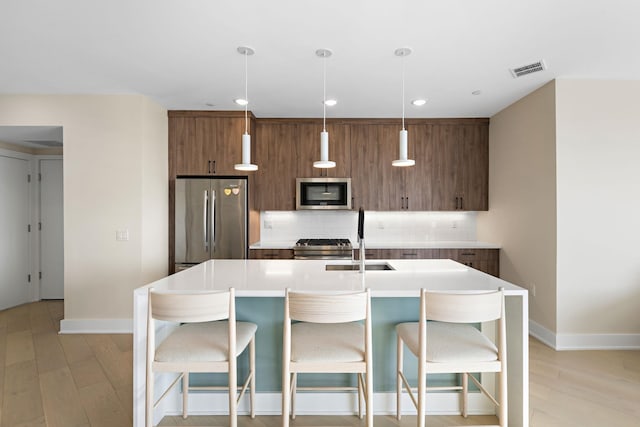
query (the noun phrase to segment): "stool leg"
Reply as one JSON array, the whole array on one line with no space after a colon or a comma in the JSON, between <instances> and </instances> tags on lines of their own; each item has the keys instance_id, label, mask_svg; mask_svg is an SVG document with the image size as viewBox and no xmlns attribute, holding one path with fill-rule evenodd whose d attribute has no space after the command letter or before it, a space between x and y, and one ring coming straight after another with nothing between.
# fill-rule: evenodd
<instances>
[{"instance_id":1,"label":"stool leg","mask_svg":"<svg viewBox=\"0 0 640 427\"><path fill-rule=\"evenodd\" d=\"M149 369L147 370L146 393L146 427L152 427L153 423L153 408L154 404L153 400L154 378L154 373Z\"/></svg>"},{"instance_id":2,"label":"stool leg","mask_svg":"<svg viewBox=\"0 0 640 427\"><path fill-rule=\"evenodd\" d=\"M294 419L296 418L295 409L296 396L297 388L297 373L293 373L292 375L291 384L291 418Z\"/></svg>"},{"instance_id":3,"label":"stool leg","mask_svg":"<svg viewBox=\"0 0 640 427\"><path fill-rule=\"evenodd\" d=\"M401 405L403 386L401 375L403 371L403 343L402 339L399 335L397 338L397 360L396 383L397 413L397 419L401 421Z\"/></svg>"},{"instance_id":4,"label":"stool leg","mask_svg":"<svg viewBox=\"0 0 640 427\"><path fill-rule=\"evenodd\" d=\"M461 412L463 417L467 419L468 397L468 376L469 374L465 372L465 373L460 374L462 375L462 408Z\"/></svg>"},{"instance_id":5,"label":"stool leg","mask_svg":"<svg viewBox=\"0 0 640 427\"><path fill-rule=\"evenodd\" d=\"M249 352L250 350L250 372L252 376L250 386L250 415L253 420L255 417L255 404L254 406L255 398L255 389L256 391L255 383L256 379L255 364L255 335L251 338Z\"/></svg>"},{"instance_id":6,"label":"stool leg","mask_svg":"<svg viewBox=\"0 0 640 427\"><path fill-rule=\"evenodd\" d=\"M189 373L184 371L182 381L183 381L182 385L183 391L183 419L186 419L188 416L188 400L189 378Z\"/></svg>"}]
</instances>

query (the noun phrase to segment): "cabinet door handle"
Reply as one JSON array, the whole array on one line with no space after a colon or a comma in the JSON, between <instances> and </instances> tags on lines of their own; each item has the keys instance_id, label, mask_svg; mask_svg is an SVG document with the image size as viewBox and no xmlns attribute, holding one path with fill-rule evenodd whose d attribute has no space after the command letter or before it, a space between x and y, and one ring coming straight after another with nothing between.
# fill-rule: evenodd
<instances>
[{"instance_id":1,"label":"cabinet door handle","mask_svg":"<svg viewBox=\"0 0 640 427\"><path fill-rule=\"evenodd\" d=\"M212 164L211 160L208 160L208 166L207 173L209 174L213 173L211 171L211 165L212 167L211 162Z\"/></svg>"},{"instance_id":2,"label":"cabinet door handle","mask_svg":"<svg viewBox=\"0 0 640 427\"><path fill-rule=\"evenodd\" d=\"M456 196L455 199L455 206L456 210L462 210L463 208L463 197L460 197Z\"/></svg>"},{"instance_id":3,"label":"cabinet door handle","mask_svg":"<svg viewBox=\"0 0 640 427\"><path fill-rule=\"evenodd\" d=\"M216 174L216 162L217 161L213 160L213 174Z\"/></svg>"},{"instance_id":4,"label":"cabinet door handle","mask_svg":"<svg viewBox=\"0 0 640 427\"><path fill-rule=\"evenodd\" d=\"M409 198L407 197L405 198L406 202L406 206L405 209L408 210L409 208Z\"/></svg>"},{"instance_id":5,"label":"cabinet door handle","mask_svg":"<svg viewBox=\"0 0 640 427\"><path fill-rule=\"evenodd\" d=\"M405 209L404 208L404 199L406 198L402 197L401 198L401 210Z\"/></svg>"},{"instance_id":6,"label":"cabinet door handle","mask_svg":"<svg viewBox=\"0 0 640 427\"><path fill-rule=\"evenodd\" d=\"M461 210L465 209L463 207L463 197L458 198L460 199L460 210Z\"/></svg>"}]
</instances>

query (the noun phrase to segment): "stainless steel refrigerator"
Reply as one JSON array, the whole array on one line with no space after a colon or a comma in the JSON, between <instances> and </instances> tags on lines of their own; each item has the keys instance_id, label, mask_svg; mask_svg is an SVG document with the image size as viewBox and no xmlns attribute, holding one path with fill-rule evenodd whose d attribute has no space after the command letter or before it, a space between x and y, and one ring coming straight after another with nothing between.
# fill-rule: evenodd
<instances>
[{"instance_id":1,"label":"stainless steel refrigerator","mask_svg":"<svg viewBox=\"0 0 640 427\"><path fill-rule=\"evenodd\" d=\"M210 259L245 259L247 255L247 180L242 178L177 178L175 188L175 268L176 272Z\"/></svg>"}]
</instances>

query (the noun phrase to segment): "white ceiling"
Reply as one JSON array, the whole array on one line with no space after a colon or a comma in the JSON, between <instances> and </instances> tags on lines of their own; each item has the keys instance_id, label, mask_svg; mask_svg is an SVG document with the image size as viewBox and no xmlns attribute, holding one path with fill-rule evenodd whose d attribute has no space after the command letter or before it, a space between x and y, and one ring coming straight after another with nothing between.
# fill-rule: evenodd
<instances>
[{"instance_id":1,"label":"white ceiling","mask_svg":"<svg viewBox=\"0 0 640 427\"><path fill-rule=\"evenodd\" d=\"M410 46L414 53L405 59L406 117L489 117L554 78L640 79L640 24L640 2L624 0L254 0L19 0L3 0L0 9L0 93L136 93L148 96L168 109L224 110L243 109L232 102L244 94L244 57L236 52L239 45L254 47L256 54L248 58L250 109L259 117L322 117L322 60L314 54L318 48L330 48L334 55L327 59L327 97L338 99L338 105L328 109L327 117L401 117L401 59L393 55L396 48ZM514 80L508 69L540 60L545 61L549 69ZM428 103L420 108L409 105L409 99L428 97Z\"/></svg>"}]
</instances>

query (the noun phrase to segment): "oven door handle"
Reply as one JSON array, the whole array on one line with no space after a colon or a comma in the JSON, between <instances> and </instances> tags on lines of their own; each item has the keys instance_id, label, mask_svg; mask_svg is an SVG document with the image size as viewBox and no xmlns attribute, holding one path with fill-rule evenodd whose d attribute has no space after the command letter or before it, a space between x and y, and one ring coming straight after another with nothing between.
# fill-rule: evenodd
<instances>
[{"instance_id":1,"label":"oven door handle","mask_svg":"<svg viewBox=\"0 0 640 427\"><path fill-rule=\"evenodd\" d=\"M351 256L343 255L345 256L325 255L327 256L309 255L294 255L294 260L351 260Z\"/></svg>"}]
</instances>

